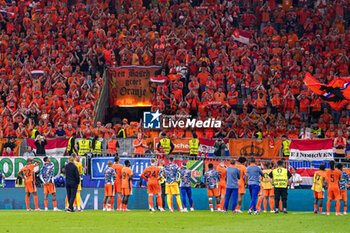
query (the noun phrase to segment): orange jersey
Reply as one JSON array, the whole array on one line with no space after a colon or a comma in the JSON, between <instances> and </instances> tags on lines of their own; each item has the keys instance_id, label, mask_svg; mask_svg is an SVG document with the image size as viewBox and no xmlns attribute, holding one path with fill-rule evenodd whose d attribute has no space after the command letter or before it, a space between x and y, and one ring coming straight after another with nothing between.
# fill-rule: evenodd
<instances>
[{"instance_id":1,"label":"orange jersey","mask_svg":"<svg viewBox=\"0 0 350 233\"><path fill-rule=\"evenodd\" d=\"M226 184L226 168L224 167L222 167L219 165L216 170L219 172L220 176L220 181L217 183L222 184Z\"/></svg>"},{"instance_id":2,"label":"orange jersey","mask_svg":"<svg viewBox=\"0 0 350 233\"><path fill-rule=\"evenodd\" d=\"M326 171L326 180L328 188L329 189L339 189L339 181L341 177L341 171L339 170L332 170L330 169Z\"/></svg>"},{"instance_id":3,"label":"orange jersey","mask_svg":"<svg viewBox=\"0 0 350 233\"><path fill-rule=\"evenodd\" d=\"M35 180L34 169L36 165L35 164L32 164L24 166L21 170L22 174L23 172L25 176L25 182L27 183L31 182L35 182Z\"/></svg>"},{"instance_id":4,"label":"orange jersey","mask_svg":"<svg viewBox=\"0 0 350 233\"><path fill-rule=\"evenodd\" d=\"M131 182L131 180L129 180L130 176L132 176L132 172L131 168L127 167L123 167L122 172L122 181L121 185L123 190L123 188L130 189L131 189L132 185Z\"/></svg>"},{"instance_id":5,"label":"orange jersey","mask_svg":"<svg viewBox=\"0 0 350 233\"><path fill-rule=\"evenodd\" d=\"M115 183L120 183L122 178L122 173L123 165L114 163L112 166L113 170L114 169L116 173L116 178Z\"/></svg>"},{"instance_id":6,"label":"orange jersey","mask_svg":"<svg viewBox=\"0 0 350 233\"><path fill-rule=\"evenodd\" d=\"M158 182L158 175L160 171L160 168L155 166L150 166L146 168L143 173L147 178L148 180L148 185L152 185L156 184L157 186Z\"/></svg>"},{"instance_id":7,"label":"orange jersey","mask_svg":"<svg viewBox=\"0 0 350 233\"><path fill-rule=\"evenodd\" d=\"M237 167L240 171L240 178L238 182L240 186L245 184L244 179L246 171L246 167L243 165L236 165L236 169Z\"/></svg>"}]
</instances>

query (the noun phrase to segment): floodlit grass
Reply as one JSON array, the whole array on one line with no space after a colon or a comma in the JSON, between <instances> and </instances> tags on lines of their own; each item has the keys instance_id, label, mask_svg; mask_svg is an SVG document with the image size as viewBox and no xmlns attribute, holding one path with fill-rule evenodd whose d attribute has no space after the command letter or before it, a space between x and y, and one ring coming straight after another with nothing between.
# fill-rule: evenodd
<instances>
[{"instance_id":1,"label":"floodlit grass","mask_svg":"<svg viewBox=\"0 0 350 233\"><path fill-rule=\"evenodd\" d=\"M350 232L350 227L349 222L350 216L336 216L331 212L331 216L319 215L309 212L289 212L287 215L282 213L276 214L266 213L262 213L258 216L248 215L247 213L239 214L199 211L185 213L173 212L158 212L152 213L145 210L136 210L129 212L107 212L90 210L79 213L53 212L52 210L48 212L29 212L22 210L0 210L0 232L20 233L43 232L53 233L58 232L69 232L78 233L99 232L103 233L116 232L130 232L135 233L140 232L144 233L153 232L198 232L202 233L207 232L312 232Z\"/></svg>"}]
</instances>

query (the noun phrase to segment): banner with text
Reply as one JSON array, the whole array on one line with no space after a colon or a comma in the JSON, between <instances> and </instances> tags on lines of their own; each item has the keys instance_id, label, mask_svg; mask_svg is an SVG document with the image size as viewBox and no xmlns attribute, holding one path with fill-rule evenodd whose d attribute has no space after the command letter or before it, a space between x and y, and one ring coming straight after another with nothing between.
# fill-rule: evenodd
<instances>
[{"instance_id":1,"label":"banner with text","mask_svg":"<svg viewBox=\"0 0 350 233\"><path fill-rule=\"evenodd\" d=\"M292 140L289 149L290 147L290 154L289 159L292 160L317 161L322 161L333 160L334 156L333 155L334 151L333 150L333 140L331 139L315 139L311 140Z\"/></svg>"},{"instance_id":2,"label":"banner with text","mask_svg":"<svg viewBox=\"0 0 350 233\"><path fill-rule=\"evenodd\" d=\"M17 175L18 172L26 165L26 161L27 157L0 157L0 171L5 175L6 179L16 179ZM61 173L62 169L67 162L68 161L68 157L59 156L57 157L51 157L50 160L54 165L55 169L55 173L54 171L55 176L59 175ZM35 172L40 170L44 162L43 161L43 157L34 157L34 160L42 162L39 166L35 168ZM85 168L85 158L82 158L82 163Z\"/></svg>"},{"instance_id":3,"label":"banner with text","mask_svg":"<svg viewBox=\"0 0 350 233\"><path fill-rule=\"evenodd\" d=\"M155 72L162 68L158 66L120 66L122 67L110 68L109 71L109 102L111 106L130 107L147 107L152 106L151 99L152 99L152 95L150 82L150 78L155 76Z\"/></svg>"},{"instance_id":4,"label":"banner with text","mask_svg":"<svg viewBox=\"0 0 350 233\"><path fill-rule=\"evenodd\" d=\"M272 140L274 141L267 139L258 140L248 139L230 139L229 147L230 149L230 155L238 157L243 156L247 156L262 157L266 158L277 157L281 148L282 142L282 140Z\"/></svg>"},{"instance_id":5,"label":"banner with text","mask_svg":"<svg viewBox=\"0 0 350 233\"><path fill-rule=\"evenodd\" d=\"M92 157L91 160L91 179L104 179L104 171L107 166L108 161L113 161L114 163L114 157ZM138 179L146 167L150 166L150 159L152 158L137 158L125 157L121 157L120 160L120 164L124 165L124 160L129 160L131 163L131 168L134 174L133 178L134 178Z\"/></svg>"}]
</instances>

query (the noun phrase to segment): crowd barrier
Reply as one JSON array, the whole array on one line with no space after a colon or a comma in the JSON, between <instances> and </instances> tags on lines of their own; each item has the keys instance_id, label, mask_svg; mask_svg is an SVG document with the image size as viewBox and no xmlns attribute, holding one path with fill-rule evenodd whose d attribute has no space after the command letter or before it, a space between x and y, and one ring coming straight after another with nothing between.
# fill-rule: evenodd
<instances>
[{"instance_id":1,"label":"crowd barrier","mask_svg":"<svg viewBox=\"0 0 350 233\"><path fill-rule=\"evenodd\" d=\"M313 203L314 199L312 190L288 190L288 211L313 211ZM24 188L0 188L0 209L25 209L25 192ZM81 194L81 203L83 209L96 210L101 210L104 196L104 188L83 188ZM148 209L148 196L146 188L133 188L133 194L129 199L129 203L128 205L129 209ZM194 203L194 210L209 210L208 201L207 190L203 188L193 188L192 192ZM57 188L57 200L58 208L64 209L64 206L66 194L66 190L63 188ZM246 190L246 193L243 197L243 201L241 209L246 210L249 208L250 199L249 190ZM38 192L39 208L44 209L43 197L44 199L43 189L39 187ZM52 209L51 195L49 195L49 208ZM34 208L34 204L31 197L30 202L31 207ZM333 202L331 211L334 211L334 204ZM324 200L324 206L326 206L326 200ZM348 192L348 197L350 197L350 192ZM172 203L176 203L175 199Z\"/></svg>"}]
</instances>

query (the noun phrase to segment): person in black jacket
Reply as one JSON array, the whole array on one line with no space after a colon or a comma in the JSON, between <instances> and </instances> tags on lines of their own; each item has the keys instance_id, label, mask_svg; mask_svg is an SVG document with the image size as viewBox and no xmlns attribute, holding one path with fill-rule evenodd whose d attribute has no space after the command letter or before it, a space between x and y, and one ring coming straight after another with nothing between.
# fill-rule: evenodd
<instances>
[{"instance_id":1,"label":"person in black jacket","mask_svg":"<svg viewBox=\"0 0 350 233\"><path fill-rule=\"evenodd\" d=\"M46 156L45 146L47 145L47 142L44 136L40 135L38 135L35 140L36 152L37 156Z\"/></svg>"},{"instance_id":2,"label":"person in black jacket","mask_svg":"<svg viewBox=\"0 0 350 233\"><path fill-rule=\"evenodd\" d=\"M79 183L80 183L80 178L78 169L74 162L74 160L73 156L70 156L68 160L68 164L65 165L66 182L67 198L68 198L69 206L66 210L68 212L74 212L74 209L73 204L76 197L76 195Z\"/></svg>"}]
</instances>

